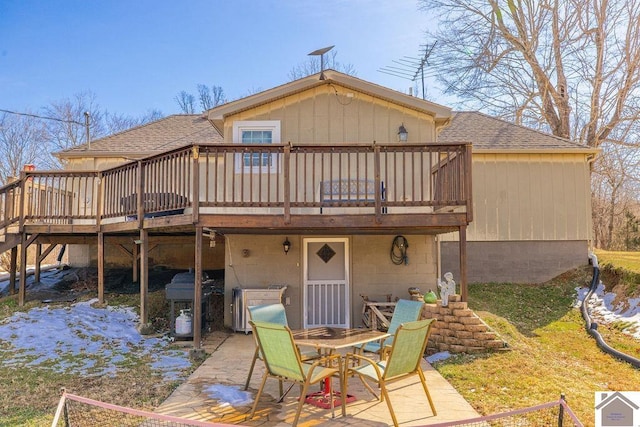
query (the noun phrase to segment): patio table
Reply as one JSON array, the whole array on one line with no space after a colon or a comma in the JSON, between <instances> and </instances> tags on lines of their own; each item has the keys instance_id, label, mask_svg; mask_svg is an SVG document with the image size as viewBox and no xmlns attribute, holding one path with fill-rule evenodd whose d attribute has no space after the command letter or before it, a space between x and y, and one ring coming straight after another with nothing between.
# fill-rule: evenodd
<instances>
[{"instance_id":1,"label":"patio table","mask_svg":"<svg viewBox=\"0 0 640 427\"><path fill-rule=\"evenodd\" d=\"M357 328L318 327L292 331L293 337L297 346L314 347L326 354L332 354L338 350L361 345L389 337L389 333L376 330ZM331 380L327 377L322 392L307 395L305 402L323 408L330 408L329 396L331 384ZM347 403L351 402L355 400L355 396L346 396ZM340 396L337 392L334 395Z\"/></svg>"}]
</instances>

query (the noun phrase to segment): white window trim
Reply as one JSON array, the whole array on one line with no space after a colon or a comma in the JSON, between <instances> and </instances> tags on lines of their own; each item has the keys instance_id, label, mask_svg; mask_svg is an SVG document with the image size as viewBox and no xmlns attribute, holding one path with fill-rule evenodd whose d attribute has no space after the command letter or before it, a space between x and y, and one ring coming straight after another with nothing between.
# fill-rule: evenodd
<instances>
[{"instance_id":1,"label":"white window trim","mask_svg":"<svg viewBox=\"0 0 640 427\"><path fill-rule=\"evenodd\" d=\"M270 130L272 133L272 144L279 144L281 141L281 122L278 120L265 120L261 121L235 121L233 124L233 143L242 144L241 133L245 130ZM243 155L235 155L235 169L236 173L246 173L250 172L257 173L263 172L270 173L277 173L280 162L276 154L273 154L272 163L270 167L250 166L244 166L243 161Z\"/></svg>"}]
</instances>

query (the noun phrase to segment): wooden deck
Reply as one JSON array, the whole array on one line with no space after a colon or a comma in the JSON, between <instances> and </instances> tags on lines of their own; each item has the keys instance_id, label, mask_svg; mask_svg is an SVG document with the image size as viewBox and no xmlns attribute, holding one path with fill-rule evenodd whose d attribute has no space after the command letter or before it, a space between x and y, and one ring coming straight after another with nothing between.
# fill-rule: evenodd
<instances>
[{"instance_id":1,"label":"wooden deck","mask_svg":"<svg viewBox=\"0 0 640 427\"><path fill-rule=\"evenodd\" d=\"M269 145L225 144L189 146L101 171L24 171L19 180L0 189L0 252L11 250L13 276L20 246L21 269L26 267L26 248L32 244L38 245L38 264L43 257L40 245L49 243L48 254L55 244L90 243L98 244L99 298L103 298L100 280L104 264L104 237L132 237L145 243L149 234L168 236L195 236L196 252L201 244L203 230L210 228L223 235L229 233L379 234L383 233L432 234L454 231L460 232L461 264L466 256L466 227L472 219L471 144L377 144L314 145L273 144ZM141 283L145 280L146 246L141 246ZM24 286L20 285L19 302L24 304ZM9 289L15 290L15 278ZM463 272L462 283L467 283Z\"/></svg>"}]
</instances>

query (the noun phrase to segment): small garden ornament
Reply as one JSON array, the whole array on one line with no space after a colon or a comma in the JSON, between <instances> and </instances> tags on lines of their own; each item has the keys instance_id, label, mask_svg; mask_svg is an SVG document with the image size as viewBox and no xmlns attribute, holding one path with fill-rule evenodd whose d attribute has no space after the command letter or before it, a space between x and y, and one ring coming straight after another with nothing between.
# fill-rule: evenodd
<instances>
[{"instance_id":1,"label":"small garden ornament","mask_svg":"<svg viewBox=\"0 0 640 427\"><path fill-rule=\"evenodd\" d=\"M437 285L440 291L441 301L442 306L448 306L448 299L450 295L454 295L456 292L456 284L453 279L453 275L450 271L444 274L445 282L441 281L439 277L437 280Z\"/></svg>"}]
</instances>

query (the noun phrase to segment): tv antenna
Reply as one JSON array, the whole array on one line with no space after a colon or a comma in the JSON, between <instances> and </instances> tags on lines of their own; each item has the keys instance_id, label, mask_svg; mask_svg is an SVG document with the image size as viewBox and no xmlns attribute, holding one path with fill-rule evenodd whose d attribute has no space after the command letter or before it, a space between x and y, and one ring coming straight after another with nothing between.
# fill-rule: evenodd
<instances>
[{"instance_id":1,"label":"tv antenna","mask_svg":"<svg viewBox=\"0 0 640 427\"><path fill-rule=\"evenodd\" d=\"M430 45L421 45L421 57L418 58L405 56L402 59L391 61L398 65L394 66L388 66L378 69L379 72L410 80L414 83L420 77L422 89L422 96L423 100L426 99L424 70L426 65L428 65L428 59L437 42L437 41Z\"/></svg>"},{"instance_id":2,"label":"tv antenna","mask_svg":"<svg viewBox=\"0 0 640 427\"><path fill-rule=\"evenodd\" d=\"M310 56L320 56L320 80L324 80L325 78L323 73L324 69L324 54L331 50L335 45L332 45L327 47L315 50L307 55Z\"/></svg>"}]
</instances>

